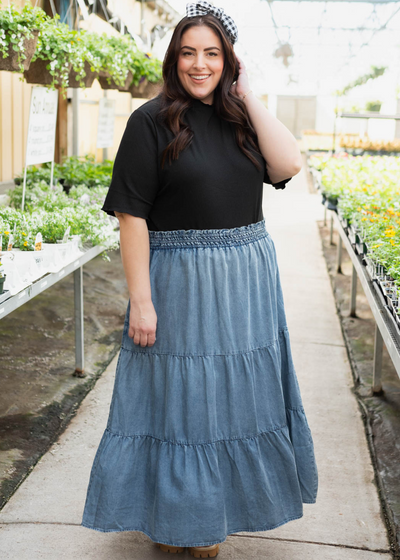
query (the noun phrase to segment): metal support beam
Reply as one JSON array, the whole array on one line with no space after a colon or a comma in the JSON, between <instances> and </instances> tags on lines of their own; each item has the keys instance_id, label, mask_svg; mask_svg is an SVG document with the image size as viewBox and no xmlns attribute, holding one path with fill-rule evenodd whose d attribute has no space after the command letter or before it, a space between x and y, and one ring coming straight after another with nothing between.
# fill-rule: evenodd
<instances>
[{"instance_id":1,"label":"metal support beam","mask_svg":"<svg viewBox=\"0 0 400 560\"><path fill-rule=\"evenodd\" d=\"M355 267L353 263L352 270L351 288L350 301L350 307L349 316L352 317L357 317L356 312L356 307L357 285L357 272Z\"/></svg>"},{"instance_id":2,"label":"metal support beam","mask_svg":"<svg viewBox=\"0 0 400 560\"><path fill-rule=\"evenodd\" d=\"M342 261L342 250L343 244L341 236L339 234L339 237L337 249L336 271L338 273L342 273L341 265Z\"/></svg>"},{"instance_id":3,"label":"metal support beam","mask_svg":"<svg viewBox=\"0 0 400 560\"><path fill-rule=\"evenodd\" d=\"M333 211L331 211L330 214L331 214L330 227L330 239L329 241L330 245L333 245Z\"/></svg>"},{"instance_id":4,"label":"metal support beam","mask_svg":"<svg viewBox=\"0 0 400 560\"><path fill-rule=\"evenodd\" d=\"M377 323L375 323L375 335L374 348L373 371L373 377L372 394L379 394L383 393L382 386L382 359L383 343L383 339L380 331L378 327Z\"/></svg>"},{"instance_id":5,"label":"metal support beam","mask_svg":"<svg viewBox=\"0 0 400 560\"><path fill-rule=\"evenodd\" d=\"M74 271L74 296L75 318L75 371L74 375L78 377L84 377L84 329L83 306L83 267L81 266Z\"/></svg>"}]
</instances>

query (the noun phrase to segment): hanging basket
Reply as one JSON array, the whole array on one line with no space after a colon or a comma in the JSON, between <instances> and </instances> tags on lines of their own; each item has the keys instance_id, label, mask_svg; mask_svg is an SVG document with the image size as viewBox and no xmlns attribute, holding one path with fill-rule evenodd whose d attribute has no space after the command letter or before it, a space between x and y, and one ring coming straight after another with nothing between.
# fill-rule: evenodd
<instances>
[{"instance_id":1,"label":"hanging basket","mask_svg":"<svg viewBox=\"0 0 400 560\"><path fill-rule=\"evenodd\" d=\"M125 83L122 87L116 83L109 73L104 71L100 71L98 78L100 85L102 89L114 89L122 91L128 91L129 86L132 82L133 76L131 71L128 71L128 74Z\"/></svg>"},{"instance_id":2,"label":"hanging basket","mask_svg":"<svg viewBox=\"0 0 400 560\"><path fill-rule=\"evenodd\" d=\"M86 74L83 78L81 75L81 80L78 80L78 73L71 67L69 74L69 87L74 88L81 88L80 82L85 85L82 87L88 88L92 87L93 82L98 76L98 72L92 72L88 61L84 61L84 70Z\"/></svg>"},{"instance_id":3,"label":"hanging basket","mask_svg":"<svg viewBox=\"0 0 400 560\"><path fill-rule=\"evenodd\" d=\"M12 48L12 44L9 44L8 49L8 55L5 59L0 54L0 70L5 71L17 72L21 73L21 71L18 62L18 57L19 53ZM26 57L26 58L22 60L22 63L24 70L28 70L33 56L35 52L37 43L39 30L37 29L31 31L34 35L34 38L25 38L23 42L23 51Z\"/></svg>"},{"instance_id":4,"label":"hanging basket","mask_svg":"<svg viewBox=\"0 0 400 560\"><path fill-rule=\"evenodd\" d=\"M29 69L26 71L24 71L24 76L27 82L28 83L46 85L51 85L54 79L56 85L61 85L60 81L50 73L50 72L46 67L51 61L48 59L39 59L39 58L32 62L31 63ZM69 71L71 68L71 63L69 63Z\"/></svg>"},{"instance_id":5,"label":"hanging basket","mask_svg":"<svg viewBox=\"0 0 400 560\"><path fill-rule=\"evenodd\" d=\"M150 82L146 79L137 85L132 85L129 89L130 94L134 98L144 98L151 99L156 96L157 96L160 91L162 86L162 82L156 82L158 83Z\"/></svg>"}]
</instances>

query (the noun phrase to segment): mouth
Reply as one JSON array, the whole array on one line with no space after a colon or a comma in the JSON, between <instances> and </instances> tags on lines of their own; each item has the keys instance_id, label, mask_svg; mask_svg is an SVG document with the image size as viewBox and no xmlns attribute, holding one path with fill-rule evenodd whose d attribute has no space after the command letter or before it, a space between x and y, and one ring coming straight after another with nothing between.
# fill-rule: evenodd
<instances>
[{"instance_id":1,"label":"mouth","mask_svg":"<svg viewBox=\"0 0 400 560\"><path fill-rule=\"evenodd\" d=\"M192 82L197 83L203 83L208 80L208 79L211 75L212 74L208 74L200 75L202 74L197 75L195 74L191 74L193 75L189 75L191 79Z\"/></svg>"}]
</instances>

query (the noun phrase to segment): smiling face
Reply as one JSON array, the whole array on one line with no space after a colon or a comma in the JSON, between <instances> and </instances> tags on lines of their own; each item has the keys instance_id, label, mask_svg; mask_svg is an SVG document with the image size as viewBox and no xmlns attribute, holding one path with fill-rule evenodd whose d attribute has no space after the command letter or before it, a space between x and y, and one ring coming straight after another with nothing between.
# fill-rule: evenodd
<instances>
[{"instance_id":1,"label":"smiling face","mask_svg":"<svg viewBox=\"0 0 400 560\"><path fill-rule=\"evenodd\" d=\"M180 51L177 64L177 70L178 76L183 87L191 96L200 100L205 103L209 104L213 104L213 93L221 77L224 65L224 54L221 41L217 34L209 27L203 25L191 27L182 34Z\"/></svg>"}]
</instances>

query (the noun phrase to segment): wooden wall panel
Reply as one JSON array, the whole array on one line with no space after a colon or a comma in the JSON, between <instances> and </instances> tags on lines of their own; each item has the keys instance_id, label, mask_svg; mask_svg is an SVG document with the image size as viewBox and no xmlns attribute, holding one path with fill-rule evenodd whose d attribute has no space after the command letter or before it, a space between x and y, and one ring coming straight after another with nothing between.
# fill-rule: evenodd
<instances>
[{"instance_id":1,"label":"wooden wall panel","mask_svg":"<svg viewBox=\"0 0 400 560\"><path fill-rule=\"evenodd\" d=\"M0 180L5 181L11 179L13 170L12 143L12 88L12 75L10 72L0 71L0 147L1 159Z\"/></svg>"},{"instance_id":2,"label":"wooden wall panel","mask_svg":"<svg viewBox=\"0 0 400 560\"><path fill-rule=\"evenodd\" d=\"M12 170L14 176L20 172L24 164L23 149L24 122L23 115L23 84L19 79L19 74L12 74L12 81L11 79L12 87L12 159L13 163Z\"/></svg>"}]
</instances>

